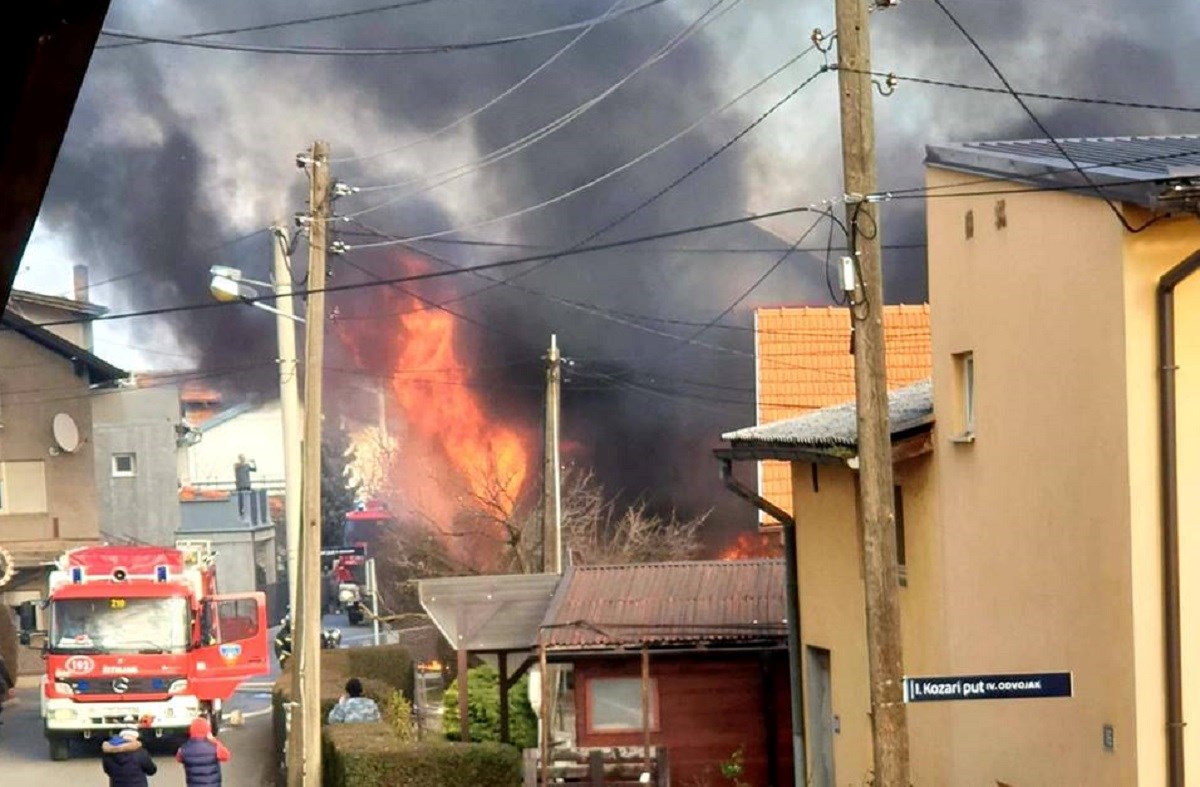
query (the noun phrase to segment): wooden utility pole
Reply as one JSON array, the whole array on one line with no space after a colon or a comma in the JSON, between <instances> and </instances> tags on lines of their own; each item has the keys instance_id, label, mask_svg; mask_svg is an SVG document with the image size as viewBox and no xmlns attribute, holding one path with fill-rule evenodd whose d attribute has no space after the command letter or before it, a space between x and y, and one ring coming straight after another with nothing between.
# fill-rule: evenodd
<instances>
[{"instance_id":1,"label":"wooden utility pole","mask_svg":"<svg viewBox=\"0 0 1200 787\"><path fill-rule=\"evenodd\" d=\"M551 335L550 347L547 355L545 417L544 470L543 527L542 541L543 557L542 572L562 574L561 511L561 468L559 450L560 439L559 430L561 374L561 359L555 335Z\"/></svg>"},{"instance_id":2,"label":"wooden utility pole","mask_svg":"<svg viewBox=\"0 0 1200 787\"><path fill-rule=\"evenodd\" d=\"M902 648L895 532L894 496L884 338L880 225L876 204L864 198L877 192L868 10L868 0L835 0L844 176L844 188L847 198L847 224L853 236L850 245L857 257L857 287L851 312L853 321L858 433L860 515L862 528L868 656L874 752L874 784L883 787L909 787L909 757L906 713L902 693Z\"/></svg>"},{"instance_id":3,"label":"wooden utility pole","mask_svg":"<svg viewBox=\"0 0 1200 787\"><path fill-rule=\"evenodd\" d=\"M309 155L310 181L309 263L307 283L305 366L303 518L301 540L301 580L300 607L295 616L295 636L299 647L296 662L300 684L298 725L294 725L293 744L297 744L296 769L289 769L289 786L318 787L322 782L320 698L321 592L321 475L322 375L324 340L327 229L330 212L330 181L328 144L316 140Z\"/></svg>"}]
</instances>

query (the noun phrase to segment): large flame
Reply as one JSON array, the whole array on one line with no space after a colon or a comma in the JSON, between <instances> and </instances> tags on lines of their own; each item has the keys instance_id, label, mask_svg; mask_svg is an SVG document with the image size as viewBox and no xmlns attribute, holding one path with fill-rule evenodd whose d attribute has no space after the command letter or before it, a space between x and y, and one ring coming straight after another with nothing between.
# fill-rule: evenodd
<instances>
[{"instance_id":1,"label":"large flame","mask_svg":"<svg viewBox=\"0 0 1200 787\"><path fill-rule=\"evenodd\" d=\"M471 493L479 500L499 505L505 514L510 514L523 487L528 471L528 453L518 431L489 419L472 390L469 370L457 357L455 345L455 318L444 311L414 310L400 316L399 352L391 385L395 397L402 407L410 427L421 439L436 444L461 475Z\"/></svg>"}]
</instances>

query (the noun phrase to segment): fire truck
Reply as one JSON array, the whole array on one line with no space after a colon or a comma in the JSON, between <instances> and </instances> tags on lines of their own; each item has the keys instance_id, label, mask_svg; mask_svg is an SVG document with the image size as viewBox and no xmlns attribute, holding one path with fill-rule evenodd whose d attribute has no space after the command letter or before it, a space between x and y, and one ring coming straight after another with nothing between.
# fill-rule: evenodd
<instances>
[{"instance_id":1,"label":"fire truck","mask_svg":"<svg viewBox=\"0 0 1200 787\"><path fill-rule=\"evenodd\" d=\"M100 738L131 725L154 737L182 736L196 717L205 717L219 730L222 706L244 679L269 673L265 595L261 593L217 595L215 555L209 542L178 542L175 548L144 546L100 546L79 548L63 554L50 574L46 632L23 631L20 639L28 645L34 635L45 638L46 672L41 681L41 714L52 760L69 759L71 740Z\"/></svg>"},{"instance_id":2,"label":"fire truck","mask_svg":"<svg viewBox=\"0 0 1200 787\"><path fill-rule=\"evenodd\" d=\"M366 561L371 552L378 551L380 536L394 526L396 521L393 515L382 502L368 501L359 508L346 514L344 521L342 545L324 551L327 562L327 574L332 598L336 599L337 608L346 612L350 625L359 625L365 621L366 610L372 605L366 575Z\"/></svg>"}]
</instances>

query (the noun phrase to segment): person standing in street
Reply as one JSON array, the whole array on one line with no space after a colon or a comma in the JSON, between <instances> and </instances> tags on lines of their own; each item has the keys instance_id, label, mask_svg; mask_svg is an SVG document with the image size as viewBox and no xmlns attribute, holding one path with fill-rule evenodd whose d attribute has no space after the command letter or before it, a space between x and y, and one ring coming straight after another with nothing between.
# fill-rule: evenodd
<instances>
[{"instance_id":1,"label":"person standing in street","mask_svg":"<svg viewBox=\"0 0 1200 787\"><path fill-rule=\"evenodd\" d=\"M102 743L102 764L104 772L109 778L109 787L148 787L148 777L157 773L157 768L149 754L139 741L139 732L135 729L125 729Z\"/></svg>"},{"instance_id":2,"label":"person standing in street","mask_svg":"<svg viewBox=\"0 0 1200 787\"><path fill-rule=\"evenodd\" d=\"M2 653L0 653L0 710L2 710L4 703L11 700L15 697L15 692L16 682L15 678L8 668Z\"/></svg>"},{"instance_id":3,"label":"person standing in street","mask_svg":"<svg viewBox=\"0 0 1200 787\"><path fill-rule=\"evenodd\" d=\"M212 735L211 726L207 719L197 718L191 724L189 730L189 739L181 746L176 755L176 760L184 765L185 777L187 787L221 787L222 783L221 763L230 761L230 751Z\"/></svg>"}]
</instances>

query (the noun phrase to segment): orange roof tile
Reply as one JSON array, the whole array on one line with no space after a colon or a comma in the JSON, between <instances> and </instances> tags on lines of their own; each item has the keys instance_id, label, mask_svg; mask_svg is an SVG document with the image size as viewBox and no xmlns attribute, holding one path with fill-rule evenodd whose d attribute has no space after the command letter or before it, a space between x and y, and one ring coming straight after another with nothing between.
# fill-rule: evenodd
<instances>
[{"instance_id":1,"label":"orange roof tile","mask_svg":"<svg viewBox=\"0 0 1200 787\"><path fill-rule=\"evenodd\" d=\"M850 351L850 314L845 307L780 307L756 309L757 404L759 424L790 418L818 409L850 401L855 398L855 378L853 358ZM884 325L889 389L902 387L929 377L931 373L930 310L928 304L884 306ZM760 493L786 510L792 511L790 466L783 462L762 462Z\"/></svg>"}]
</instances>

